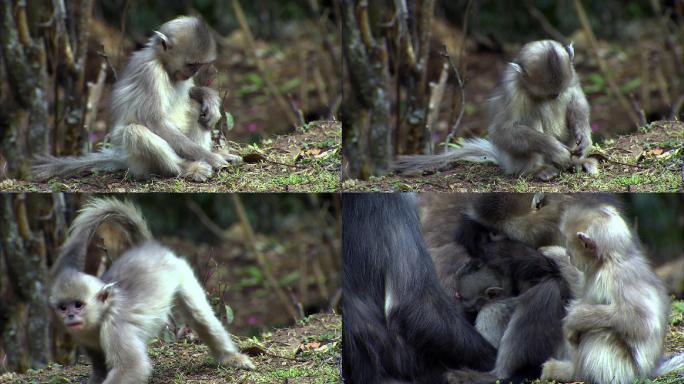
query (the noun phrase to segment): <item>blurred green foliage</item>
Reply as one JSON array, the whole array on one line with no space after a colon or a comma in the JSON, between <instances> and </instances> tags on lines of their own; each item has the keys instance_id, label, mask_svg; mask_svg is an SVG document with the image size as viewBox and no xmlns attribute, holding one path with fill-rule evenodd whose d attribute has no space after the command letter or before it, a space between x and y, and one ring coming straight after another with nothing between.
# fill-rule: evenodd
<instances>
[{"instance_id":1,"label":"blurred green foliage","mask_svg":"<svg viewBox=\"0 0 684 384\"><path fill-rule=\"evenodd\" d=\"M540 39L546 35L539 22L532 17L526 6L526 0L518 1L482 0L474 2L473 13L469 20L469 28L472 33L484 35L493 35L500 41L523 41ZM617 0L587 1L581 2L585 8L595 33L599 36L606 38L620 38L624 33L625 22L653 16L653 11L648 0ZM574 6L573 0L532 0L531 4L540 11L553 26L566 36L570 36L580 26ZM462 22L467 0L441 0L436 7L436 14L460 26Z\"/></svg>"},{"instance_id":2,"label":"blurred green foliage","mask_svg":"<svg viewBox=\"0 0 684 384\"><path fill-rule=\"evenodd\" d=\"M174 194L153 193L131 195L127 196L140 206L151 227L152 232L158 236L168 235L200 242L215 243L219 240L216 235L210 232L188 205L194 203L200 207L206 216L223 230L240 221L230 194ZM254 231L258 233L271 234L286 234L288 230L296 230L303 227L298 224L316 214L332 214L334 196L330 194L317 194L313 196L291 193L279 194L240 194L240 198ZM261 276L251 276L257 280L261 280Z\"/></svg>"},{"instance_id":3,"label":"blurred green foliage","mask_svg":"<svg viewBox=\"0 0 684 384\"><path fill-rule=\"evenodd\" d=\"M143 1L121 0L111 0L96 3L95 12L112 25L117 26L121 25L124 11L128 2L128 7L125 17L127 34L132 36L137 40L144 40L156 28L161 24L179 15L199 13L209 24L220 33L225 34L239 27L232 6L232 0L149 0ZM283 25L291 21L311 17L312 13L308 0L242 0L240 3L246 15L253 32L256 36L264 38L272 38L278 35L282 29Z\"/></svg>"},{"instance_id":4,"label":"blurred green foliage","mask_svg":"<svg viewBox=\"0 0 684 384\"><path fill-rule=\"evenodd\" d=\"M632 224L636 226L639 236L644 244L649 255L656 263L671 260L682 255L684 248L684 194L655 194L642 193L638 194L625 194L627 205L628 217L634 217Z\"/></svg>"}]
</instances>

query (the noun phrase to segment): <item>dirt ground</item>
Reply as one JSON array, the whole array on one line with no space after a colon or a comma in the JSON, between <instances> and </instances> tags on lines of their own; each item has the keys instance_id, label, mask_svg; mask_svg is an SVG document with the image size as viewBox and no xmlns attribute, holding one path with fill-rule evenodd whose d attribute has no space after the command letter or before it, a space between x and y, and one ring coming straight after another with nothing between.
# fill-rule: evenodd
<instances>
[{"instance_id":1,"label":"dirt ground","mask_svg":"<svg viewBox=\"0 0 684 384\"><path fill-rule=\"evenodd\" d=\"M600 174L596 176L580 173L566 172L550 182L544 182L529 178L504 175L497 166L465 163L455 165L450 169L417 176L409 176L393 174L365 181L357 180L347 180L342 182L342 190L347 191L428 191L451 192L487 192L491 191L512 192L569 192L592 191L635 192L665 192L682 191L682 180L684 176L684 126L681 122L660 121L651 124L637 133L615 137L596 146L595 150L600 162Z\"/></svg>"},{"instance_id":2,"label":"dirt ground","mask_svg":"<svg viewBox=\"0 0 684 384\"><path fill-rule=\"evenodd\" d=\"M264 140L259 144L247 144L229 143L229 149L245 158L245 163L221 170L205 183L192 182L181 178L155 178L140 181L131 179L123 172L108 174L91 174L79 178L61 179L54 178L45 182L12 179L0 181L0 191L15 192L41 192L58 191L81 192L267 192L330 192L339 190L339 177L341 142L341 123L334 121L314 121L301 128L295 133Z\"/></svg>"},{"instance_id":3,"label":"dirt ground","mask_svg":"<svg viewBox=\"0 0 684 384\"><path fill-rule=\"evenodd\" d=\"M158 340L151 344L148 353L152 360L154 371L149 383L277 383L315 383L320 384L341 382L339 377L341 345L341 316L329 314L318 314L309 317L294 326L265 333L260 337L248 338L234 338L242 351L250 356L258 369L252 371L248 371L216 366L205 345L192 341L181 341L168 344ZM0 383L86 383L89 372L89 364L85 359L74 365L65 367L55 364L42 370L21 375L15 374L0 375Z\"/></svg>"}]
</instances>

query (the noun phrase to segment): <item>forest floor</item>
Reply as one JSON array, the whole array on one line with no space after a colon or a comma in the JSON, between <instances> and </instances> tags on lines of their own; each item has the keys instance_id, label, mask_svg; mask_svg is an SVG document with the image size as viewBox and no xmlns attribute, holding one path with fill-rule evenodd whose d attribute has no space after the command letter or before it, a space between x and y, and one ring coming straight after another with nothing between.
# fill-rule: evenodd
<instances>
[{"instance_id":1,"label":"forest floor","mask_svg":"<svg viewBox=\"0 0 684 384\"><path fill-rule=\"evenodd\" d=\"M358 180L347 180L342 182L342 190L347 191L428 191L451 192L485 192L489 191L518 192L542 191L547 192L609 191L620 192L664 192L681 191L684 177L684 124L676 121L658 121L650 124L634 134L617 136L596 146L595 150L600 162L600 174L595 176L584 173L564 172L557 178L548 182L539 181L529 177L516 177L503 174L498 166L489 164L460 163L449 169L416 176L411 176L392 174L382 177L374 177L366 181Z\"/></svg>"},{"instance_id":2,"label":"forest floor","mask_svg":"<svg viewBox=\"0 0 684 384\"><path fill-rule=\"evenodd\" d=\"M200 183L180 178L152 178L148 180L133 180L123 172L108 174L93 174L77 178L61 179L54 178L45 182L9 179L0 182L0 191L19 192L43 192L58 191L81 192L264 192L330 192L339 190L339 171L341 160L341 123L334 121L314 121L298 129L296 133L267 139L258 144L245 144L229 143L229 149L245 158L245 163L218 171L208 182Z\"/></svg>"},{"instance_id":3,"label":"forest floor","mask_svg":"<svg viewBox=\"0 0 684 384\"><path fill-rule=\"evenodd\" d=\"M317 314L309 317L294 326L265 333L260 337L246 338L234 337L240 349L252 359L257 368L252 371L241 370L216 366L206 347L198 342L177 342L168 344L157 341L151 344L148 353L152 360L154 371L149 383L173 383L177 384L186 383L334 383L340 382L341 324L341 316L326 314ZM87 360L71 366L65 367L54 365L41 370L20 375L13 374L0 375L0 383L86 383L89 372Z\"/></svg>"}]
</instances>

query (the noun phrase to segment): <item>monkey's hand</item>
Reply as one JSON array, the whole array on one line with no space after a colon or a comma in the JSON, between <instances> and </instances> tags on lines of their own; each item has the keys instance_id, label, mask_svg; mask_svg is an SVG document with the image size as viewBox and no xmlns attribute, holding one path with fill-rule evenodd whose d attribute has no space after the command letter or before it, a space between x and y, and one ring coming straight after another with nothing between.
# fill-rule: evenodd
<instances>
[{"instance_id":1,"label":"monkey's hand","mask_svg":"<svg viewBox=\"0 0 684 384\"><path fill-rule=\"evenodd\" d=\"M588 130L575 130L575 144L572 150L572 154L578 157L583 158L586 154L587 150L591 147L592 143L592 139Z\"/></svg>"},{"instance_id":2,"label":"monkey's hand","mask_svg":"<svg viewBox=\"0 0 684 384\"><path fill-rule=\"evenodd\" d=\"M221 102L218 94L214 89L207 87L193 87L190 91L190 97L195 100L200 104L200 110L198 122L201 126L210 131L217 123L221 116Z\"/></svg>"}]
</instances>

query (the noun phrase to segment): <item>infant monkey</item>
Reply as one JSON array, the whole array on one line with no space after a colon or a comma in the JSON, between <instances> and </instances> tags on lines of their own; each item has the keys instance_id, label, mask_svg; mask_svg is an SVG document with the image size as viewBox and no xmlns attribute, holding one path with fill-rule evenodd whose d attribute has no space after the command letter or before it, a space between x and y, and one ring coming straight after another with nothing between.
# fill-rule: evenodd
<instances>
[{"instance_id":1,"label":"infant monkey","mask_svg":"<svg viewBox=\"0 0 684 384\"><path fill-rule=\"evenodd\" d=\"M76 175L88 171L112 172L126 169L134 178L147 178L154 174L170 177L183 176L195 181L205 181L212 175L212 171L240 161L240 157L233 154L212 152L211 131L220 118L220 99L216 91L208 87L195 85L193 78L200 69L214 61L216 56L216 45L209 30L201 20L195 17L179 17L162 25L150 39L146 47L134 53L113 89L110 104L110 114L113 127L109 135L112 147L79 157L63 157L43 156L36 159L31 171L33 177L42 180L57 176L64 177Z\"/></svg>"},{"instance_id":2,"label":"infant monkey","mask_svg":"<svg viewBox=\"0 0 684 384\"><path fill-rule=\"evenodd\" d=\"M489 101L489 139L466 139L460 147L439 155L412 155L399 157L393 166L395 170L406 173L416 173L426 170L446 168L457 161L490 162L498 164L507 174L530 175L545 181L556 177L560 171L579 166L589 173L594 174L598 172L598 164L595 159L585 157L592 144L589 117L590 109L573 66L574 51L572 45L564 46L553 40L542 40L525 44L512 63L505 68L502 80Z\"/></svg>"},{"instance_id":3,"label":"infant monkey","mask_svg":"<svg viewBox=\"0 0 684 384\"><path fill-rule=\"evenodd\" d=\"M68 332L84 350L92 362L92 373L88 383L146 383L153 371L147 352L147 340L157 336L169 317L172 307L179 311L202 341L206 343L219 364L251 369L254 365L247 356L239 353L230 336L216 317L205 296L205 292L196 278L189 264L177 256L169 249L154 241L138 209L130 204L111 199L97 199L88 204L80 213L70 229L70 237L65 244L51 274L49 302ZM132 246L99 278L79 271L88 243L101 223L107 220L115 221L127 231Z\"/></svg>"},{"instance_id":4,"label":"infant monkey","mask_svg":"<svg viewBox=\"0 0 684 384\"><path fill-rule=\"evenodd\" d=\"M652 271L645 258L638 240L614 206L603 204L579 204L566 210L561 221L561 231L564 235L570 260L584 275L584 285L578 299L572 302L563 323L565 337L568 342L570 360L562 361L551 359L544 363L541 378L563 381L584 381L594 383L629 383L677 371L684 372L684 353L661 362L669 308L669 302L661 281Z\"/></svg>"}]
</instances>

